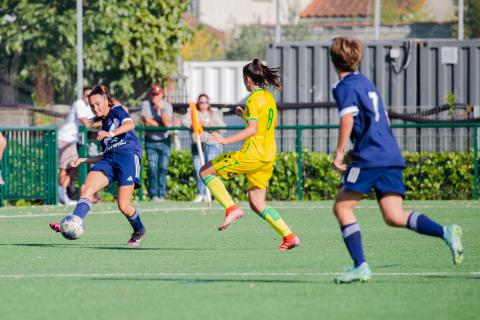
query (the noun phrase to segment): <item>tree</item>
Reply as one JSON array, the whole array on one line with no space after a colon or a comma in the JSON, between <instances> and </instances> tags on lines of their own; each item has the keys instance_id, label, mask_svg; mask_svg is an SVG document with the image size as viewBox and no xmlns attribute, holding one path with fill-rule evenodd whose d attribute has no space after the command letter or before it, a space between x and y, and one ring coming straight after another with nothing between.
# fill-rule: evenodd
<instances>
[{"instance_id":1,"label":"tree","mask_svg":"<svg viewBox=\"0 0 480 320\"><path fill-rule=\"evenodd\" d=\"M223 46L222 42L216 34L210 31L204 25L200 25L195 29L191 28L190 31L191 35L190 40L183 44L182 49L182 59L188 61L202 61L219 60L224 57Z\"/></svg>"},{"instance_id":2,"label":"tree","mask_svg":"<svg viewBox=\"0 0 480 320\"><path fill-rule=\"evenodd\" d=\"M468 38L476 38L480 37L480 0L464 0L465 12L464 16L465 32L465 36ZM455 1L458 6L458 0L455 0ZM459 32L456 29L455 32Z\"/></svg>"},{"instance_id":3,"label":"tree","mask_svg":"<svg viewBox=\"0 0 480 320\"><path fill-rule=\"evenodd\" d=\"M416 21L425 20L428 15L425 10L425 6L426 0L383 0L381 2L382 22ZM373 6L374 1L372 1Z\"/></svg>"},{"instance_id":4,"label":"tree","mask_svg":"<svg viewBox=\"0 0 480 320\"><path fill-rule=\"evenodd\" d=\"M272 39L270 33L265 30L261 25L244 25L234 29L234 30L238 30L238 33L232 35L227 48L225 54L227 60L252 60L255 58L265 59L265 50L266 46Z\"/></svg>"},{"instance_id":5,"label":"tree","mask_svg":"<svg viewBox=\"0 0 480 320\"><path fill-rule=\"evenodd\" d=\"M65 84L72 66L72 53L74 63L74 49L70 44L75 44L75 25L70 26L73 13L72 5L63 1L47 1L16 1L2 0L0 10L0 49L0 53L2 68L11 83L18 79L31 79L35 84L34 99L40 104L49 104L53 102L55 89L60 90ZM6 100L14 100L12 96L4 98Z\"/></svg>"},{"instance_id":6,"label":"tree","mask_svg":"<svg viewBox=\"0 0 480 320\"><path fill-rule=\"evenodd\" d=\"M180 45L187 35L186 27L181 22L181 15L187 8L188 0L84 0L84 46L85 84L106 83L114 94L123 98L143 91L149 84L159 81L173 72ZM18 61L18 69L9 70L21 79L34 81L36 89L35 97L39 103L50 104L54 100L66 103L70 103L75 89L76 69L75 47L76 31L75 16L76 10L74 1L51 0L0 0L0 58L2 58L4 71L10 61Z\"/></svg>"}]
</instances>

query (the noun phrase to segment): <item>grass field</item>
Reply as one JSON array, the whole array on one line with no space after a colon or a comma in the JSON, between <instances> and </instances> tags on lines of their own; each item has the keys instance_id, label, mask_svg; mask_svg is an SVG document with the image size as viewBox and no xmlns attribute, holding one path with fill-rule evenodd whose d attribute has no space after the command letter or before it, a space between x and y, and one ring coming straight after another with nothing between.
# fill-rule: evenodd
<instances>
[{"instance_id":1,"label":"grass field","mask_svg":"<svg viewBox=\"0 0 480 320\"><path fill-rule=\"evenodd\" d=\"M364 202L357 212L362 230L366 255L374 273L373 281L363 284L337 285L332 282L335 274L351 264L331 209L332 202L286 202L272 203L303 241L300 247L287 253L274 251L280 240L268 225L248 210L247 215L224 233L217 232L216 228L224 216L220 207L176 202L160 204L145 202L137 204L148 232L143 245L134 249L125 245L132 230L113 204L96 205L86 220L86 233L78 241L69 241L50 231L47 223L58 220L73 208L48 206L0 209L0 319L277 319L480 319L480 203L463 201L432 201L428 202L407 202L408 207L417 209L442 223L457 223L463 227L466 259L463 265L454 267L447 247L440 240L415 234L410 231L389 228L383 222L374 202Z\"/></svg>"}]
</instances>

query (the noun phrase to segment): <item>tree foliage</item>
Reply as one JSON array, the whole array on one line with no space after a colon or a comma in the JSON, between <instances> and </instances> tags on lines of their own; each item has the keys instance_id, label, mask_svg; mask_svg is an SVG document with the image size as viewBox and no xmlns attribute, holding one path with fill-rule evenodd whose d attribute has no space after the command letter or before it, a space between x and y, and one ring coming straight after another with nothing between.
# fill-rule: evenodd
<instances>
[{"instance_id":1,"label":"tree foliage","mask_svg":"<svg viewBox=\"0 0 480 320\"><path fill-rule=\"evenodd\" d=\"M425 9L426 0L383 0L381 2L382 22L416 21L420 21L427 18L427 13ZM374 3L372 0L372 4Z\"/></svg>"},{"instance_id":2,"label":"tree foliage","mask_svg":"<svg viewBox=\"0 0 480 320\"><path fill-rule=\"evenodd\" d=\"M196 29L191 28L190 31L191 36L189 41L185 42L182 47L182 59L188 61L204 61L219 60L223 59L224 55L223 44L216 34L210 31L204 25L199 25Z\"/></svg>"},{"instance_id":3,"label":"tree foliage","mask_svg":"<svg viewBox=\"0 0 480 320\"><path fill-rule=\"evenodd\" d=\"M480 0L464 0L465 11L464 15L465 35L468 38L480 38ZM458 6L458 0L455 0L455 2Z\"/></svg>"},{"instance_id":4,"label":"tree foliage","mask_svg":"<svg viewBox=\"0 0 480 320\"><path fill-rule=\"evenodd\" d=\"M106 83L115 95L123 97L130 96L173 72L180 45L188 32L181 22L181 16L188 6L188 0L84 0L84 84ZM57 102L70 103L74 92L76 75L75 41L76 37L76 10L75 1L49 0L0 0L0 56L5 65L9 60L18 59L20 64L18 73L21 79L35 82L37 99L45 104L53 102L54 95ZM46 93L47 97L39 96L40 92ZM50 89L52 96L48 98Z\"/></svg>"}]
</instances>

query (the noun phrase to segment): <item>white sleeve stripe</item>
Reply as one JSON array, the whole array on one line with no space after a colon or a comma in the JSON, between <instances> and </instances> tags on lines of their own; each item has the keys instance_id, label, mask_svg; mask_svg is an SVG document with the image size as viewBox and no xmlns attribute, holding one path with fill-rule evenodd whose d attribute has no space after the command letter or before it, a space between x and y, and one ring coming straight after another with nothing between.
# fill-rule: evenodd
<instances>
[{"instance_id":1,"label":"white sleeve stripe","mask_svg":"<svg viewBox=\"0 0 480 320\"><path fill-rule=\"evenodd\" d=\"M355 115L358 114L359 110L360 109L356 106L352 106L345 108L340 111L339 116L342 117L347 114L354 113Z\"/></svg>"},{"instance_id":2,"label":"white sleeve stripe","mask_svg":"<svg viewBox=\"0 0 480 320\"><path fill-rule=\"evenodd\" d=\"M134 121L130 118L126 118L122 120L122 125L123 123L123 122L128 121Z\"/></svg>"}]
</instances>

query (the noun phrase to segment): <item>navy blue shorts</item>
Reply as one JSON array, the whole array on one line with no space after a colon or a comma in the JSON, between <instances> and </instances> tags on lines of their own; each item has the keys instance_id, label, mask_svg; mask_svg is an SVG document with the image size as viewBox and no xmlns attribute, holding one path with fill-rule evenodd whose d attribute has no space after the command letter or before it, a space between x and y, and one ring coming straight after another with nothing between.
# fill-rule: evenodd
<instances>
[{"instance_id":1,"label":"navy blue shorts","mask_svg":"<svg viewBox=\"0 0 480 320\"><path fill-rule=\"evenodd\" d=\"M368 194L372 188L376 191L377 200L381 198L386 194L391 193L396 193L403 197L405 193L405 188L402 175L403 171L403 168L397 167L371 168L367 168L349 167L342 179L342 186L347 191L352 191L364 194Z\"/></svg>"},{"instance_id":2,"label":"navy blue shorts","mask_svg":"<svg viewBox=\"0 0 480 320\"><path fill-rule=\"evenodd\" d=\"M104 155L104 158L98 162L92 167L91 171L99 171L104 173L108 179L110 184L115 181L118 181L119 186L135 185L135 189L140 188L140 174L141 162L139 156L133 153L129 154L124 154L116 153L114 154Z\"/></svg>"}]
</instances>

